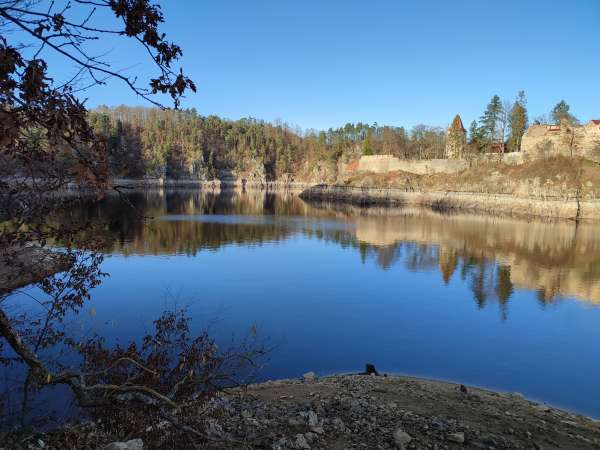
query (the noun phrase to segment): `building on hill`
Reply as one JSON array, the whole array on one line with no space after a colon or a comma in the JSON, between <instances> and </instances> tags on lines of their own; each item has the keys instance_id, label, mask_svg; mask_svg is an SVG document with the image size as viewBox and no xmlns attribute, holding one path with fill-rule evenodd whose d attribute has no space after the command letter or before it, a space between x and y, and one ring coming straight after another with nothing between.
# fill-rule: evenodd
<instances>
[{"instance_id":1,"label":"building on hill","mask_svg":"<svg viewBox=\"0 0 600 450\"><path fill-rule=\"evenodd\" d=\"M466 132L459 114L457 114L448 129L446 141L445 153L445 157L449 159L462 159L465 154L467 141Z\"/></svg>"},{"instance_id":2,"label":"building on hill","mask_svg":"<svg viewBox=\"0 0 600 450\"><path fill-rule=\"evenodd\" d=\"M557 155L572 156L579 156L598 161L600 161L600 120L592 120L584 125L575 125L564 122L558 125L554 124L535 124L530 126L522 138L521 151L527 156L534 158Z\"/></svg>"}]
</instances>

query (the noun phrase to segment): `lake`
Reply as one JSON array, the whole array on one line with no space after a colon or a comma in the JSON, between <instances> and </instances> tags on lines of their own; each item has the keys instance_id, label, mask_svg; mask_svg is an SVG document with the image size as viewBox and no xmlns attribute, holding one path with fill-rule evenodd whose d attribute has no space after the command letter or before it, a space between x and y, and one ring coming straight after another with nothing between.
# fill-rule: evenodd
<instances>
[{"instance_id":1,"label":"lake","mask_svg":"<svg viewBox=\"0 0 600 450\"><path fill-rule=\"evenodd\" d=\"M320 375L361 371L369 361L381 372L418 376L522 393L526 397L600 418L600 235L598 225L535 221L463 214L443 214L423 209L366 207L304 202L292 193L275 194L260 192L210 194L185 190L130 193L128 197L135 210L115 196L69 214L90 220L106 220L107 256L101 268L111 275L93 292L92 299L78 319L81 328L99 330L113 340L123 341L141 334L166 307L187 306L197 328L206 327L223 345L247 334L252 327L272 348L258 380L298 377L311 370ZM143 223L140 213L152 218Z\"/></svg>"}]
</instances>

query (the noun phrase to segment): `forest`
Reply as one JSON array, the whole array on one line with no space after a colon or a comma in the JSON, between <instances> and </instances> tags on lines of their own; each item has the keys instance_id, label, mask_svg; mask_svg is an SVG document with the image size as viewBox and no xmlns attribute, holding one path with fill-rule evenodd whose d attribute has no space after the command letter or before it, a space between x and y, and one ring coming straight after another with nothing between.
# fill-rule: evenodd
<instances>
[{"instance_id":1,"label":"forest","mask_svg":"<svg viewBox=\"0 0 600 450\"><path fill-rule=\"evenodd\" d=\"M345 162L364 154L389 154L404 158L427 159L444 157L445 132L443 128L418 125L408 131L403 127L380 126L376 124L356 123L325 131L308 130L304 132L285 123L271 123L251 118L228 120L213 116L200 116L195 109L175 110L121 106L113 108L101 107L89 112L89 120L99 138L105 141L113 176L132 178L165 176L171 178L211 179L220 177L227 171L244 172L256 163L264 164L267 177L275 179L286 173L300 173L309 171L313 164Z\"/></svg>"},{"instance_id":2,"label":"forest","mask_svg":"<svg viewBox=\"0 0 600 450\"><path fill-rule=\"evenodd\" d=\"M257 166L264 167L266 179L279 179L283 174L307 175L318 165L335 165L340 161L346 163L363 155L386 154L405 159L432 159L445 157L446 130L442 127L417 125L410 129L358 122L322 131L312 129L304 130L282 122L271 123L253 118L230 120L213 115L203 117L194 108L181 110L123 106L113 107L100 106L87 114L97 138L104 142L112 175L119 177L137 178L144 177L165 177L171 179L199 179L206 180L223 177L232 172L243 173ZM525 93L520 91L513 102L501 100L499 96L493 96L478 121L473 121L469 127L467 153L474 154L496 151L519 151L522 137L529 123ZM559 121L564 114L570 115L568 105L562 100L551 112L552 121ZM533 121L547 120L543 117Z\"/></svg>"}]
</instances>

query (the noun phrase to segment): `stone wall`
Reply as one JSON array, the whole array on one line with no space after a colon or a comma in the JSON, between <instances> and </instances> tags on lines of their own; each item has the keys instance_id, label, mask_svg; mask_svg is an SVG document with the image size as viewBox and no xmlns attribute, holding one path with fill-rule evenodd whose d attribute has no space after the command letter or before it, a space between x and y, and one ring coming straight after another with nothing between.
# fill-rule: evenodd
<instances>
[{"instance_id":1,"label":"stone wall","mask_svg":"<svg viewBox=\"0 0 600 450\"><path fill-rule=\"evenodd\" d=\"M419 160L403 160L390 155L379 155L363 156L358 160L345 165L341 170L345 173L360 171L360 172L387 173L395 171L402 171L422 175L438 173L457 173L467 169L472 166L483 163L494 162L500 162L510 165L517 165L525 162L525 157L522 151L502 154L483 154L469 160L463 159L441 159Z\"/></svg>"},{"instance_id":2,"label":"stone wall","mask_svg":"<svg viewBox=\"0 0 600 450\"><path fill-rule=\"evenodd\" d=\"M600 121L590 121L588 124L575 126L567 124L556 125L536 124L529 127L523 138L521 148L522 152L530 159L556 155L573 156L580 156L600 162Z\"/></svg>"},{"instance_id":3,"label":"stone wall","mask_svg":"<svg viewBox=\"0 0 600 450\"><path fill-rule=\"evenodd\" d=\"M370 156L362 156L359 161L358 170L363 172L384 173L395 171L403 171L418 174L447 173L456 173L464 170L469 167L469 162L465 160L453 159L410 160L402 160L396 157L389 155L374 155Z\"/></svg>"},{"instance_id":4,"label":"stone wall","mask_svg":"<svg viewBox=\"0 0 600 450\"><path fill-rule=\"evenodd\" d=\"M481 163L495 162L497 163L501 162L508 165L517 165L525 163L525 158L523 152L510 152L508 153L489 153L480 155L476 157L472 160L472 165L475 165Z\"/></svg>"}]
</instances>

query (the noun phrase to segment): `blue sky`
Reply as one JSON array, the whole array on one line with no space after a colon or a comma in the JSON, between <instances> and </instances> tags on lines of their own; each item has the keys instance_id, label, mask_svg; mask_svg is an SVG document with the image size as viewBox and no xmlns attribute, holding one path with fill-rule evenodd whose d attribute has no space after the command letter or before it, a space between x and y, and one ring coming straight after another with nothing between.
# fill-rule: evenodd
<instances>
[{"instance_id":1,"label":"blue sky","mask_svg":"<svg viewBox=\"0 0 600 450\"><path fill-rule=\"evenodd\" d=\"M169 38L180 44L184 51L182 66L198 85L198 93L187 97L182 106L195 107L202 115L214 114L233 119L250 116L271 121L280 119L303 128L329 128L356 121L409 127L419 123L446 126L458 111L466 123L479 117L493 93L512 101L520 89L526 90L531 117L548 112L562 97L571 105L572 112L582 120L600 116L600 0L574 0L566 2L527 0L384 1L332 0L210 0L194 1L161 1L167 22L164 28ZM144 104L115 81L109 88L90 90L88 105ZM141 54L126 47L113 48L109 56L116 65L144 72L151 66Z\"/></svg>"}]
</instances>

